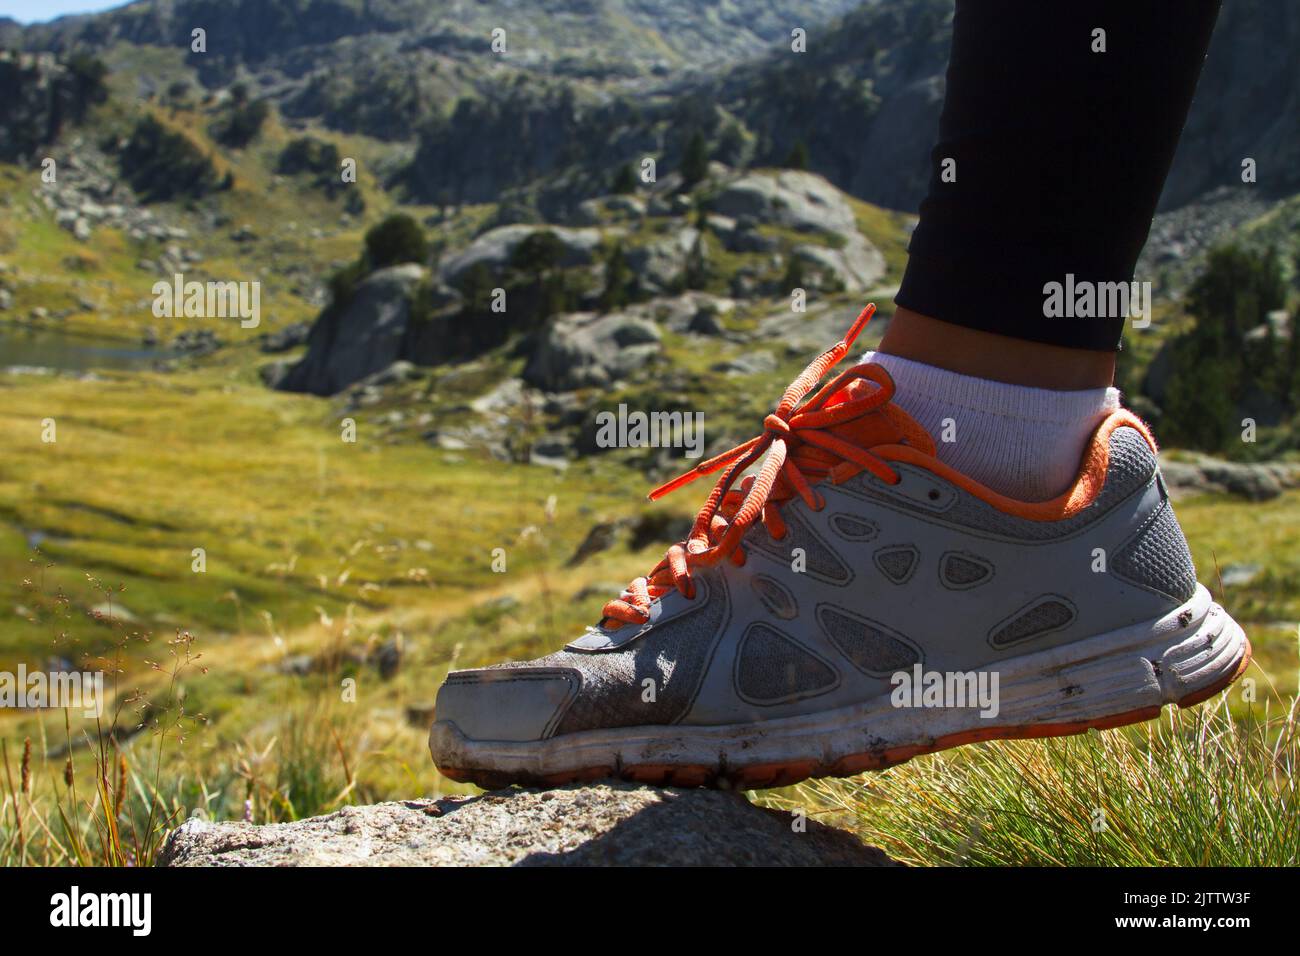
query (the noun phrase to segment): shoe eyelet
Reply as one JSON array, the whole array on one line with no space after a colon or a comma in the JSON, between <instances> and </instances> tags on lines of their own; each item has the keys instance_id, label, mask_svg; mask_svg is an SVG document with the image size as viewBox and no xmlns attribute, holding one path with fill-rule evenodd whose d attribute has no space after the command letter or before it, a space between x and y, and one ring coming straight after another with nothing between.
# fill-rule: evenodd
<instances>
[{"instance_id":1,"label":"shoe eyelet","mask_svg":"<svg viewBox=\"0 0 1300 956\"><path fill-rule=\"evenodd\" d=\"M927 496L930 501L938 501L941 496L940 490L931 488L929 491Z\"/></svg>"}]
</instances>

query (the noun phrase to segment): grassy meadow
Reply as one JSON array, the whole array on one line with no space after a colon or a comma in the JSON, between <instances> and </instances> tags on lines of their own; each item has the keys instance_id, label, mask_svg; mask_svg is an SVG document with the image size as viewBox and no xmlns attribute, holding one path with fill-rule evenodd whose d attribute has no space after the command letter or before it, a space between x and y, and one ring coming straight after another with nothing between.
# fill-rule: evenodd
<instances>
[{"instance_id":1,"label":"grassy meadow","mask_svg":"<svg viewBox=\"0 0 1300 956\"><path fill-rule=\"evenodd\" d=\"M383 432L382 417L359 415L357 443L343 442L337 409L328 401L271 392L219 365L185 374L105 374L96 382L26 375L0 377L0 586L6 622L0 670L60 658L108 671L110 708L99 722L57 712L0 714L8 775L0 853L8 863L146 860L165 826L189 814L271 821L301 818L350 803L466 789L437 777L424 742L434 691L448 668L548 652L594 616L612 589L656 560L660 545L615 547L573 567L568 560L593 524L648 509L637 472L597 458L561 472L436 449ZM1233 807L1249 797L1293 800L1290 769L1268 771L1259 748L1280 744L1286 760L1295 760L1294 726L1276 723L1294 701L1300 560L1291 531L1300 523L1300 493L1256 505L1208 496L1179 503L1204 581L1219 594L1214 567L1257 562L1265 571L1223 596L1256 644L1255 703L1242 703L1239 688L1203 709L1219 714L1205 732L1195 711L1164 731L1115 731L1051 745L992 743L932 757L856 781L815 783L763 797L835 815L866 838L913 862L1152 862L1131 843L1082 842L1060 858L1028 852L1061 822L1038 817L1030 835L1003 834L995 820L986 826L1005 843L964 850L949 837L977 804L993 812L1027 779L1076 801L1075 776L1101 764L1112 797L1131 781L1144 781L1142 812L1155 817L1176 773L1205 785L1213 777L1187 756L1185 741L1210 732L1215 769L1235 767ZM1253 755L1234 764L1228 745L1239 736ZM1243 861L1229 846L1216 848L1209 862ZM30 739L28 794L22 794L22 750ZM1266 824L1249 816L1223 840ZM56 442L41 441L41 422L55 420ZM103 807L121 803L115 829L105 822ZM492 570L496 548L504 548L506 572ZM1223 721L1252 722L1253 739ZM205 570L195 571L195 548L204 549Z\"/></svg>"}]
</instances>

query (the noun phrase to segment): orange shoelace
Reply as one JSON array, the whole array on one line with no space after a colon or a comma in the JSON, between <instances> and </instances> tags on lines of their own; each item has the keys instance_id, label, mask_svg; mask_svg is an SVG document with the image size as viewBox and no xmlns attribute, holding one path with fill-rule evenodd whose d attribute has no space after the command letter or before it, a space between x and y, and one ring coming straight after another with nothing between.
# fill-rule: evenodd
<instances>
[{"instance_id":1,"label":"orange shoelace","mask_svg":"<svg viewBox=\"0 0 1300 956\"><path fill-rule=\"evenodd\" d=\"M776 409L764 419L764 433L705 462L650 492L653 501L721 468L727 467L698 514L686 540L670 547L664 559L647 575L633 580L620 596L604 605L602 624L608 628L647 623L652 602L675 589L688 598L695 597L692 568L712 566L728 558L740 566L746 559L740 541L758 518L778 541L787 532L777 505L798 495L810 509L820 511L826 502L811 485L828 476L836 485L865 469L894 485L900 477L883 459L829 431L875 412L891 400L895 389L891 377L876 364L858 365L841 373L804 401L825 374L842 360L876 309L868 304L839 342L811 362L786 390ZM731 488L738 475L766 453L758 473L743 479L738 489Z\"/></svg>"}]
</instances>

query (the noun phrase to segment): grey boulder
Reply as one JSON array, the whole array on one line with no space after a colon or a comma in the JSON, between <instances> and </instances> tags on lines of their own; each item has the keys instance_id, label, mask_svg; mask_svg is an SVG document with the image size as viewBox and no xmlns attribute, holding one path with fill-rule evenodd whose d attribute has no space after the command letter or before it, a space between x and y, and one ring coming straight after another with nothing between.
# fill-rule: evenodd
<instances>
[{"instance_id":1,"label":"grey boulder","mask_svg":"<svg viewBox=\"0 0 1300 956\"><path fill-rule=\"evenodd\" d=\"M283 378L279 386L282 390L331 395L362 379L388 368L402 356L411 316L411 303L415 289L427 278L427 270L416 264L404 264L376 271L358 283L350 300L341 306L331 305L320 316L309 334L307 354Z\"/></svg>"},{"instance_id":2,"label":"grey boulder","mask_svg":"<svg viewBox=\"0 0 1300 956\"><path fill-rule=\"evenodd\" d=\"M661 350L661 334L652 321L625 313L598 314L592 313L573 313L556 318L540 333L539 340L524 370L523 378L530 385L550 392L569 391L589 387L606 387L657 357Z\"/></svg>"},{"instance_id":3,"label":"grey boulder","mask_svg":"<svg viewBox=\"0 0 1300 956\"><path fill-rule=\"evenodd\" d=\"M847 833L798 815L756 807L740 794L708 790L679 790L615 784L588 787L574 786L545 791L507 790L472 796L416 800L346 808L332 814L284 824L213 823L191 819L170 834L158 860L162 866L649 866L736 865L787 866L892 866L890 858Z\"/></svg>"},{"instance_id":4,"label":"grey boulder","mask_svg":"<svg viewBox=\"0 0 1300 956\"><path fill-rule=\"evenodd\" d=\"M447 258L441 263L440 272L443 282L454 286L474 266L484 264L495 274L507 266L517 246L534 233L550 231L558 238L564 249L559 265L563 268L591 265L596 261L602 241L602 232L594 228L569 228L557 226L525 224L499 226L482 234L461 251Z\"/></svg>"}]
</instances>

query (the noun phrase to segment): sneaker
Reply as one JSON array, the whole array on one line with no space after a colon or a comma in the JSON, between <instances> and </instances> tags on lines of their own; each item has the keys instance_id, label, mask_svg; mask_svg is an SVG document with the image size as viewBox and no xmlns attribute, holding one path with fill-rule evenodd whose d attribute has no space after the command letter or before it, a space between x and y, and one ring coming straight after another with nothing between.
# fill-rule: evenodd
<instances>
[{"instance_id":1,"label":"sneaker","mask_svg":"<svg viewBox=\"0 0 1300 956\"><path fill-rule=\"evenodd\" d=\"M786 391L762 434L652 492L654 499L706 474L722 471L688 538L603 608L603 619L559 651L537 660L450 673L438 694L429 750L444 776L493 788L513 783L551 785L609 777L676 786L772 787L816 776L846 776L975 741L1064 735L1149 720L1167 703L1192 706L1229 686L1250 663L1246 634L1200 584L1158 467L1155 444L1145 424L1126 410L1113 413L1097 428L1071 489L1049 502L1020 502L1000 495L936 460L933 438L891 401L893 382L877 364L858 365L816 386L845 355L874 310L869 305L840 342L817 358Z\"/></svg>"}]
</instances>

